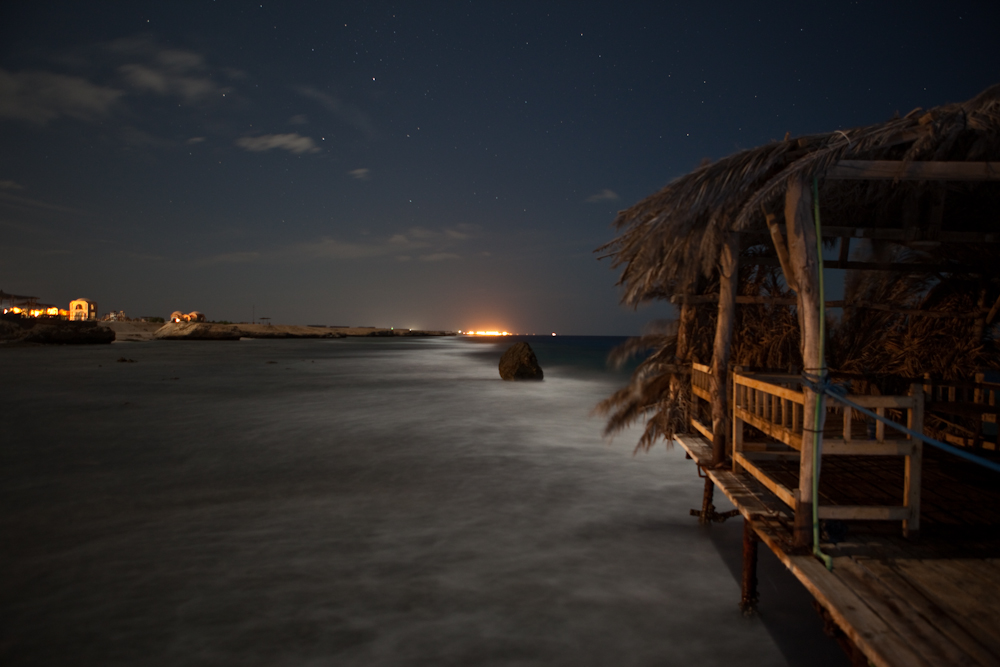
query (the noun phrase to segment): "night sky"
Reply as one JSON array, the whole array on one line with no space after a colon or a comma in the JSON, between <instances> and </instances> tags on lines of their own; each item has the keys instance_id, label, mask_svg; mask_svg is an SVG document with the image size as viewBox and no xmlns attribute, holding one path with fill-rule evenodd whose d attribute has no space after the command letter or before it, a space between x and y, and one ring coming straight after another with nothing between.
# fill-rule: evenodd
<instances>
[{"instance_id":1,"label":"night sky","mask_svg":"<svg viewBox=\"0 0 1000 667\"><path fill-rule=\"evenodd\" d=\"M909 110L968 99L1000 79L1000 2L881 2L718 3L450 2L3 2L0 17L0 289L62 306L82 296L134 317L200 309L212 320L249 321L253 315L291 324L367 325L441 329L496 328L525 333L636 334L645 322L673 312L663 304L634 311L618 306L617 274L592 251L613 237L613 215L701 163L791 135L871 124Z\"/></svg>"}]
</instances>

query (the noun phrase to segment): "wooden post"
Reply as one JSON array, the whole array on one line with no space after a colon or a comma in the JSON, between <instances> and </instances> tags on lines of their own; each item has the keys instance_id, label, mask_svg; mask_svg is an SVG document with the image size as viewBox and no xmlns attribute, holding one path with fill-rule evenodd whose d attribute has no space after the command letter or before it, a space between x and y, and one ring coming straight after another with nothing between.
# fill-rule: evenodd
<instances>
[{"instance_id":1,"label":"wooden post","mask_svg":"<svg viewBox=\"0 0 1000 667\"><path fill-rule=\"evenodd\" d=\"M690 365L691 359L691 338L694 328L696 316L695 306L685 300L680 307L680 315L678 323L675 362L678 366ZM690 378L684 376L674 375L670 381L669 395L672 401L676 404L678 396L682 394L685 385L690 382ZM686 429L690 426L690 401L684 401L683 406L683 423Z\"/></svg>"},{"instance_id":2,"label":"wooden post","mask_svg":"<svg viewBox=\"0 0 1000 667\"><path fill-rule=\"evenodd\" d=\"M920 524L920 507L923 441L912 437L913 453L905 458L904 467L904 504L910 511L910 517L903 521L903 530L904 536L910 539L915 539L919 536ZM913 407L909 410L907 427L917 433L923 434L924 410L924 393L922 384L910 384L910 395L914 401Z\"/></svg>"},{"instance_id":3,"label":"wooden post","mask_svg":"<svg viewBox=\"0 0 1000 667\"><path fill-rule=\"evenodd\" d=\"M741 407L740 394L740 389L741 385L737 384L734 377L733 388L733 398L732 407L733 413L732 426L733 430L732 437L732 446L733 452L732 469L734 473L739 473L741 468L737 461L737 453L742 452L743 448L743 420L738 417L736 413L737 408ZM738 372L742 369L738 367L733 371Z\"/></svg>"},{"instance_id":4,"label":"wooden post","mask_svg":"<svg viewBox=\"0 0 1000 667\"><path fill-rule=\"evenodd\" d=\"M725 461L728 424L728 402L727 379L730 348L735 316L735 300L738 278L739 239L735 233L731 233L722 245L719 264L720 274L720 293L718 305L718 317L714 341L710 383L713 441L713 466L720 466Z\"/></svg>"},{"instance_id":5,"label":"wooden post","mask_svg":"<svg viewBox=\"0 0 1000 667\"><path fill-rule=\"evenodd\" d=\"M816 232L812 212L812 197L808 180L802 176L794 176L789 179L785 205L785 215L790 262L797 287L797 304L801 333L801 348L805 373L815 376L819 375L826 364L820 354L820 318L819 263ZM799 480L796 496L794 542L797 547L807 547L812 540L813 437L819 431L821 439L825 412L825 399L820 395L819 419L816 414L816 393L804 385L804 399L802 426L803 445L801 450Z\"/></svg>"},{"instance_id":6,"label":"wooden post","mask_svg":"<svg viewBox=\"0 0 1000 667\"><path fill-rule=\"evenodd\" d=\"M758 555L758 545L759 539L756 534L749 519L744 519L743 542L741 600L739 606L744 615L751 615L755 613L759 598L758 593L757 567Z\"/></svg>"},{"instance_id":7,"label":"wooden post","mask_svg":"<svg viewBox=\"0 0 1000 667\"><path fill-rule=\"evenodd\" d=\"M703 490L703 498L702 509L699 515L699 523L707 525L711 523L712 519L715 514L714 499L714 483L709 475L705 473L705 482ZM692 513L696 512L692 509Z\"/></svg>"}]
</instances>

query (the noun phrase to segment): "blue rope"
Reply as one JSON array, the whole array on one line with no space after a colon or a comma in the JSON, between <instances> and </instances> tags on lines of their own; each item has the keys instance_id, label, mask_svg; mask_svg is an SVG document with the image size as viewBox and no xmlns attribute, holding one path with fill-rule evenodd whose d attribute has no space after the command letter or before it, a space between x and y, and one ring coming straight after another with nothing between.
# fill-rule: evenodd
<instances>
[{"instance_id":1,"label":"blue rope","mask_svg":"<svg viewBox=\"0 0 1000 667\"><path fill-rule=\"evenodd\" d=\"M964 450L937 440L907 428L857 404L846 398L847 392L845 386L833 384L828 378L803 373L803 382L815 392L827 394L839 402L888 425L894 429L944 451L994 471L1000 472L1000 464L970 453Z\"/></svg>"}]
</instances>

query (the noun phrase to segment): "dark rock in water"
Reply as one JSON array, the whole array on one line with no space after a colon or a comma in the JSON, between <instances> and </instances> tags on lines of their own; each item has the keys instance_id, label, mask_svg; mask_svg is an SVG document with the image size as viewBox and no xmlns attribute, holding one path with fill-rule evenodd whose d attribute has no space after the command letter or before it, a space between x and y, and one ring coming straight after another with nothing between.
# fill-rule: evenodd
<instances>
[{"instance_id":1,"label":"dark rock in water","mask_svg":"<svg viewBox=\"0 0 1000 667\"><path fill-rule=\"evenodd\" d=\"M543 372L532 349L527 342L517 342L503 354L499 364L500 377L504 380L543 380Z\"/></svg>"},{"instance_id":2,"label":"dark rock in water","mask_svg":"<svg viewBox=\"0 0 1000 667\"><path fill-rule=\"evenodd\" d=\"M0 323L0 340L21 343L56 344L106 344L115 340L115 332L99 326L96 321L84 321L78 322L28 318L4 318Z\"/></svg>"}]
</instances>

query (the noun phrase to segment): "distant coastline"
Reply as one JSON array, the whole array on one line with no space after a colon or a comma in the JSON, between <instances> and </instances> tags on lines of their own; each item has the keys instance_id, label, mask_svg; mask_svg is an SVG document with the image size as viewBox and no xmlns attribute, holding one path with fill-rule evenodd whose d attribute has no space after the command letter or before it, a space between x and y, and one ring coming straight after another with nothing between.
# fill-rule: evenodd
<instances>
[{"instance_id":1,"label":"distant coastline","mask_svg":"<svg viewBox=\"0 0 1000 667\"><path fill-rule=\"evenodd\" d=\"M4 318L0 323L0 342L7 344L104 344L114 342L142 342L156 340L220 340L310 338L381 337L424 337L455 336L458 332L438 330L418 330L370 327L330 327L319 325L231 324L200 322L175 322L163 323L132 321L89 321L77 322L54 320L37 320L30 318Z\"/></svg>"}]
</instances>

